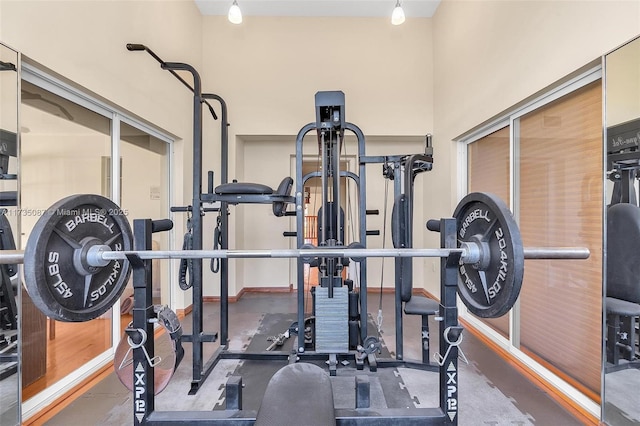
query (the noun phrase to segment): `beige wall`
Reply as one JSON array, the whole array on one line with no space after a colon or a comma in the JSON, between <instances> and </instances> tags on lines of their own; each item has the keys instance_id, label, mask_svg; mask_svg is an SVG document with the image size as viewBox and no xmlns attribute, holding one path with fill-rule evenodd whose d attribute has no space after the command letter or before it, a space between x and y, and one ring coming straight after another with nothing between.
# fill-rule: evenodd
<instances>
[{"instance_id":1,"label":"beige wall","mask_svg":"<svg viewBox=\"0 0 640 426\"><path fill-rule=\"evenodd\" d=\"M359 125L366 134L422 134L431 128L433 111L432 98L432 66L431 21L427 19L412 19L401 27L390 26L387 18L267 18L247 17L241 26L230 25L224 17L205 17L203 28L203 74L207 79L218 83L216 88L230 105L231 132L235 134L295 134L305 124L315 120L313 96L319 90L343 90L346 95L346 120Z\"/></svg>"},{"instance_id":2,"label":"beige wall","mask_svg":"<svg viewBox=\"0 0 640 426\"><path fill-rule=\"evenodd\" d=\"M455 168L455 145L444 142L452 139L578 69L640 33L640 3L632 1L479 1L443 0L433 20L434 31L435 91L435 121L438 140L444 144L446 149L438 153L451 161L452 173Z\"/></svg>"},{"instance_id":3,"label":"beige wall","mask_svg":"<svg viewBox=\"0 0 640 426\"><path fill-rule=\"evenodd\" d=\"M168 72L160 70L159 64L144 52L128 52L125 47L126 43L139 43L147 45L166 61L186 62L200 70L202 61L201 36L201 15L192 0L142 1L64 1L0 0L0 40L19 51L27 57L112 103L177 136L179 140L174 146L174 163L179 170L173 174L174 204L189 204L191 199L192 94ZM185 230L183 214L175 214L177 241ZM179 309L189 304L190 297L183 292L177 292ZM192 81L187 74L185 80Z\"/></svg>"},{"instance_id":4,"label":"beige wall","mask_svg":"<svg viewBox=\"0 0 640 426\"><path fill-rule=\"evenodd\" d=\"M314 96L318 90L343 90L346 98L346 120L360 126L366 136L401 135L423 135L433 130L433 66L430 19L412 19L401 27L390 26L387 18L290 18L246 17L242 26L229 25L225 17L205 17L203 27L203 74L208 81L220 82L213 88L229 103L230 137L230 164L229 179L252 180L275 187L288 172L290 155L295 154L295 135L307 123L315 121ZM282 237L281 228L288 225L288 219L274 217L266 206L246 206L234 208L231 221L237 225L235 234L231 236L230 247L243 248L250 243L252 248L271 248L288 247L289 240ZM272 267L271 274L258 273L251 265L261 265L260 261L231 262L230 293L240 291L241 286L289 285L287 261ZM289 135L289 143L272 143L267 151L256 143L242 145L243 137ZM394 146L389 142L388 146L375 150L377 155L419 152L423 147L421 141L411 148ZM249 213L253 209L265 226L273 229L267 233L251 228ZM220 170L215 159L220 145L207 145L205 156L214 170ZM381 179L368 185L368 191L380 194L384 185ZM256 160L269 163L249 174ZM210 139L218 141L218 129L214 129ZM235 270L243 263L243 270Z\"/></svg>"},{"instance_id":5,"label":"beige wall","mask_svg":"<svg viewBox=\"0 0 640 426\"><path fill-rule=\"evenodd\" d=\"M145 43L167 61L187 62L198 68L201 62L201 17L194 3L188 0L161 1L40 1L24 0L18 1L0 0L0 39L30 58L114 103L182 137L190 137L191 116L189 108L191 104L189 92L168 73L161 71L157 62L143 52L128 52L125 47L126 43Z\"/></svg>"},{"instance_id":6,"label":"beige wall","mask_svg":"<svg viewBox=\"0 0 640 426\"><path fill-rule=\"evenodd\" d=\"M606 123L607 127L640 118L640 39L633 42L626 45L621 49L611 53L607 56L606 65Z\"/></svg>"},{"instance_id":7,"label":"beige wall","mask_svg":"<svg viewBox=\"0 0 640 426\"><path fill-rule=\"evenodd\" d=\"M434 206L442 216L453 210L461 194L457 194L458 152L460 148L453 139L601 56L605 53L640 33L640 2L607 0L599 1L511 1L443 0L433 19L434 67L434 120L435 156L439 165L433 173L442 185L429 187L424 199L450 200Z\"/></svg>"}]
</instances>

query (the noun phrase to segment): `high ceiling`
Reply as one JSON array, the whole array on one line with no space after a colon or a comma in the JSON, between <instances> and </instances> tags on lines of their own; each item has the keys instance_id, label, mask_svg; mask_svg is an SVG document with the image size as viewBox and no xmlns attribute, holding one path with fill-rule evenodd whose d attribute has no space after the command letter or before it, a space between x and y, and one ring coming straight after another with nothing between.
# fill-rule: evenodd
<instances>
[{"instance_id":1,"label":"high ceiling","mask_svg":"<svg viewBox=\"0 0 640 426\"><path fill-rule=\"evenodd\" d=\"M238 0L243 16L321 16L344 17L390 17L395 4L396 0ZM432 17L441 0L401 0L402 6L408 19L412 17ZM194 0L203 15L226 15L233 0Z\"/></svg>"}]
</instances>

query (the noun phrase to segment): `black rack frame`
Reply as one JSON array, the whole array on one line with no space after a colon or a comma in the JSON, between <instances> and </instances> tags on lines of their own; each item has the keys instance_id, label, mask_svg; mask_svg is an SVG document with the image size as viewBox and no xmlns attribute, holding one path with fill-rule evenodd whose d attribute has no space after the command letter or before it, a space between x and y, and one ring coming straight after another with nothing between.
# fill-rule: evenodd
<instances>
[{"instance_id":1,"label":"black rack frame","mask_svg":"<svg viewBox=\"0 0 640 426\"><path fill-rule=\"evenodd\" d=\"M455 334L460 332L456 303L457 297L458 266L461 253L453 252L447 257L441 258L440 350L441 363L438 367L439 381L439 408L399 408L377 409L360 408L335 410L337 426L370 426L386 424L405 425L458 425L458 391L459 387L458 364L458 345L449 343L456 340ZM159 411L155 409L154 382L154 369L147 361L147 357L154 358L154 338L149 338L139 347L133 349L134 382L133 399L133 425L233 425L252 426L256 420L256 411L233 409L209 411ZM141 260L136 254L128 256L133 272L134 301L132 330L143 330L147 336L153 336L155 318L151 280L152 272L152 260ZM150 250L153 222L149 219L137 219L133 221L134 250ZM264 359L294 362L322 359L327 354L298 353L294 350L291 354L264 353L244 354L243 359ZM441 248L457 248L456 219L443 217L440 221ZM220 354L219 359L236 358L235 353ZM401 365L401 361L391 360L389 365Z\"/></svg>"}]
</instances>

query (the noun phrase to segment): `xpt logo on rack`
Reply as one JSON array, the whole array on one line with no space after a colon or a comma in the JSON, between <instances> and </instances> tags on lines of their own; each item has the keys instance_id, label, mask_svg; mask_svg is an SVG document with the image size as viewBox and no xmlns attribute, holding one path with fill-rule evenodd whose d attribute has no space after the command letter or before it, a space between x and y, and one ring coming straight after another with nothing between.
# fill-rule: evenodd
<instances>
[{"instance_id":1,"label":"xpt logo on rack","mask_svg":"<svg viewBox=\"0 0 640 426\"><path fill-rule=\"evenodd\" d=\"M446 384L447 394L446 404L447 414L451 421L453 422L457 414L458 409L457 388L457 371L456 367L453 362L450 362L446 372L447 378Z\"/></svg>"},{"instance_id":2,"label":"xpt logo on rack","mask_svg":"<svg viewBox=\"0 0 640 426\"><path fill-rule=\"evenodd\" d=\"M134 402L134 414L139 423L144 417L146 413L146 401L143 399L146 393L146 384L144 380L145 379L144 368L141 362L139 362L135 370L134 375L134 393L135 397Z\"/></svg>"}]
</instances>

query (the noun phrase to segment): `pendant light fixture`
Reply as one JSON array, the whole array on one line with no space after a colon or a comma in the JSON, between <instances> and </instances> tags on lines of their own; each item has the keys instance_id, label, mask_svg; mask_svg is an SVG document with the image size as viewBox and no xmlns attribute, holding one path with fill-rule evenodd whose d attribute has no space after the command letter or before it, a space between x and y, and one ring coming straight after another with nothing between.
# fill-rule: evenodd
<instances>
[{"instance_id":1,"label":"pendant light fixture","mask_svg":"<svg viewBox=\"0 0 640 426\"><path fill-rule=\"evenodd\" d=\"M391 19L391 23L394 25L399 25L405 22L405 15L399 0L397 0L395 8L393 10Z\"/></svg>"},{"instance_id":2,"label":"pendant light fixture","mask_svg":"<svg viewBox=\"0 0 640 426\"><path fill-rule=\"evenodd\" d=\"M228 19L231 23L235 24L239 24L242 23L242 14L237 2L237 0L234 0L229 10L228 15Z\"/></svg>"}]
</instances>

